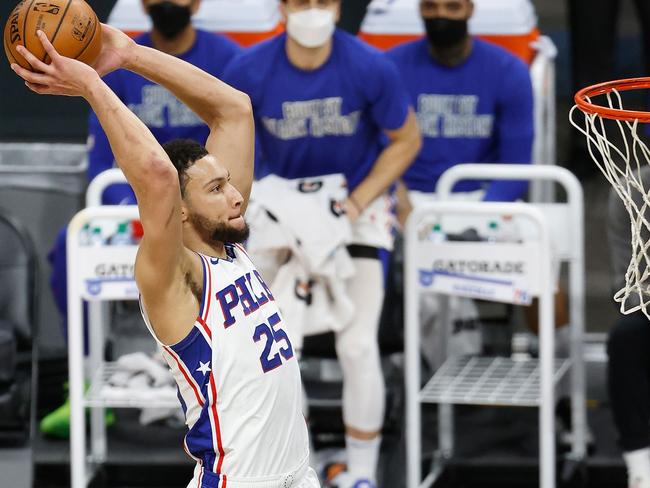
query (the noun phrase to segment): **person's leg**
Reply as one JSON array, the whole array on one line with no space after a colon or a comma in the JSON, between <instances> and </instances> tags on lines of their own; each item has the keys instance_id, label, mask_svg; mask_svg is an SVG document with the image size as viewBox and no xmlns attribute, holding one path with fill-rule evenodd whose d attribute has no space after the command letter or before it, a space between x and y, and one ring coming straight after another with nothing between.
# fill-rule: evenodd
<instances>
[{"instance_id":1,"label":"person's leg","mask_svg":"<svg viewBox=\"0 0 650 488\"><path fill-rule=\"evenodd\" d=\"M365 478L375 481L379 453L385 406L385 386L381 366L377 334L384 293L382 264L378 258L354 258L356 274L348 283L348 291L356 307L354 319L349 326L336 335L336 350L343 372L344 379L343 402L343 417L346 427L346 446L348 461L348 473L355 478Z\"/></svg>"},{"instance_id":2,"label":"person's leg","mask_svg":"<svg viewBox=\"0 0 650 488\"><path fill-rule=\"evenodd\" d=\"M608 366L608 388L615 424L620 436L620 444L623 449L631 486L636 479L638 487L650 487L650 322L644 314L638 313L631 315L623 316L614 326L610 332L607 347L609 359Z\"/></svg>"}]
</instances>

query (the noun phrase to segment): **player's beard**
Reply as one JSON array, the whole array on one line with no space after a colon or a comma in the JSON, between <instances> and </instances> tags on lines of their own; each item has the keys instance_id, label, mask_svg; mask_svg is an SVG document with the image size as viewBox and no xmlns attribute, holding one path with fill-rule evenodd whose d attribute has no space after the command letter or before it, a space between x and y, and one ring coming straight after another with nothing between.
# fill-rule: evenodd
<instances>
[{"instance_id":1,"label":"player's beard","mask_svg":"<svg viewBox=\"0 0 650 488\"><path fill-rule=\"evenodd\" d=\"M205 243L241 243L247 240L250 232L249 225L245 222L243 227L239 228L221 222L217 223L203 216L196 214L191 214L189 217L190 221Z\"/></svg>"}]
</instances>

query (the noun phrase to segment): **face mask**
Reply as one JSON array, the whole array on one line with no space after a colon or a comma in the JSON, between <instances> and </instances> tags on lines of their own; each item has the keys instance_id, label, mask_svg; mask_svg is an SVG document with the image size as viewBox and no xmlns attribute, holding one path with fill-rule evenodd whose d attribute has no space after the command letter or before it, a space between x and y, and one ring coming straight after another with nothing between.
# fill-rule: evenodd
<instances>
[{"instance_id":1,"label":"face mask","mask_svg":"<svg viewBox=\"0 0 650 488\"><path fill-rule=\"evenodd\" d=\"M164 1L148 7L148 12L152 20L155 29L167 39L173 39L190 24L191 10L189 6L180 6L170 1Z\"/></svg>"},{"instance_id":2,"label":"face mask","mask_svg":"<svg viewBox=\"0 0 650 488\"><path fill-rule=\"evenodd\" d=\"M458 44L464 40L468 34L468 21L464 19L434 18L425 18L424 20L428 42L434 47L438 47L447 48Z\"/></svg>"},{"instance_id":3,"label":"face mask","mask_svg":"<svg viewBox=\"0 0 650 488\"><path fill-rule=\"evenodd\" d=\"M303 47L312 48L323 46L331 38L335 28L335 14L333 10L316 8L305 10L288 14L286 27L288 35Z\"/></svg>"}]
</instances>

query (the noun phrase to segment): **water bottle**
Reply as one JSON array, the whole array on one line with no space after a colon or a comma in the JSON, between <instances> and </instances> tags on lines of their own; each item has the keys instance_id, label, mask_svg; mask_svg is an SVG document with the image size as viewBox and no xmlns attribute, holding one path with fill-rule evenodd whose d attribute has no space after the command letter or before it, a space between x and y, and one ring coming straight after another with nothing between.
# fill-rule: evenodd
<instances>
[{"instance_id":1,"label":"water bottle","mask_svg":"<svg viewBox=\"0 0 650 488\"><path fill-rule=\"evenodd\" d=\"M90 243L92 231L91 233L90 223L86 223L81 230L79 234L79 245L82 246L88 246L92 243L91 242Z\"/></svg>"},{"instance_id":2,"label":"water bottle","mask_svg":"<svg viewBox=\"0 0 650 488\"><path fill-rule=\"evenodd\" d=\"M89 245L92 246L100 246L104 245L104 239L102 235L102 232L100 227L93 227L89 239Z\"/></svg>"},{"instance_id":3,"label":"water bottle","mask_svg":"<svg viewBox=\"0 0 650 488\"><path fill-rule=\"evenodd\" d=\"M486 240L491 243L499 242L500 239L498 221L490 221L488 224L488 228L486 234Z\"/></svg>"},{"instance_id":4,"label":"water bottle","mask_svg":"<svg viewBox=\"0 0 650 488\"><path fill-rule=\"evenodd\" d=\"M139 244L144 234L144 230L141 221L136 219L131 221L131 232L133 244Z\"/></svg>"},{"instance_id":5,"label":"water bottle","mask_svg":"<svg viewBox=\"0 0 650 488\"><path fill-rule=\"evenodd\" d=\"M130 235L128 222L123 222L118 224L117 233L112 236L110 241L111 245L132 245L133 241Z\"/></svg>"},{"instance_id":6,"label":"water bottle","mask_svg":"<svg viewBox=\"0 0 650 488\"><path fill-rule=\"evenodd\" d=\"M517 243L521 242L521 236L516 222L512 215L503 215L501 219L501 225L500 240L503 242Z\"/></svg>"},{"instance_id":7,"label":"water bottle","mask_svg":"<svg viewBox=\"0 0 650 488\"><path fill-rule=\"evenodd\" d=\"M441 226L438 222L432 226L431 231L429 234L428 240L435 243L440 243L446 241L446 236L442 230Z\"/></svg>"}]
</instances>

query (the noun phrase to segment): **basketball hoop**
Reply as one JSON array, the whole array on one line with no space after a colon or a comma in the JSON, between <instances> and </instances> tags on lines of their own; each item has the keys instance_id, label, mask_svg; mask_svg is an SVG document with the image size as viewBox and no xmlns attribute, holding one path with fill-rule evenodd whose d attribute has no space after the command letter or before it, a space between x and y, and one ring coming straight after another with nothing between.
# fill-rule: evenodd
<instances>
[{"instance_id":1,"label":"basketball hoop","mask_svg":"<svg viewBox=\"0 0 650 488\"><path fill-rule=\"evenodd\" d=\"M650 112L628 110L624 109L620 92L641 89L650 89L650 78L634 78L603 83L581 89L574 98L576 104L571 110L569 116L570 122L586 137L589 154L624 203L631 220L631 243L632 257L625 276L625 286L614 295L614 300L619 303L621 312L627 314L641 310L650 318L650 202L649 187L645 188L641 175L641 168L650 163L650 150L638 135L639 124L650 123ZM601 105L593 103L592 98L601 96L605 102ZM619 140L618 145L610 139L615 135ZM615 124L606 124L605 119L612 120Z\"/></svg>"}]
</instances>

